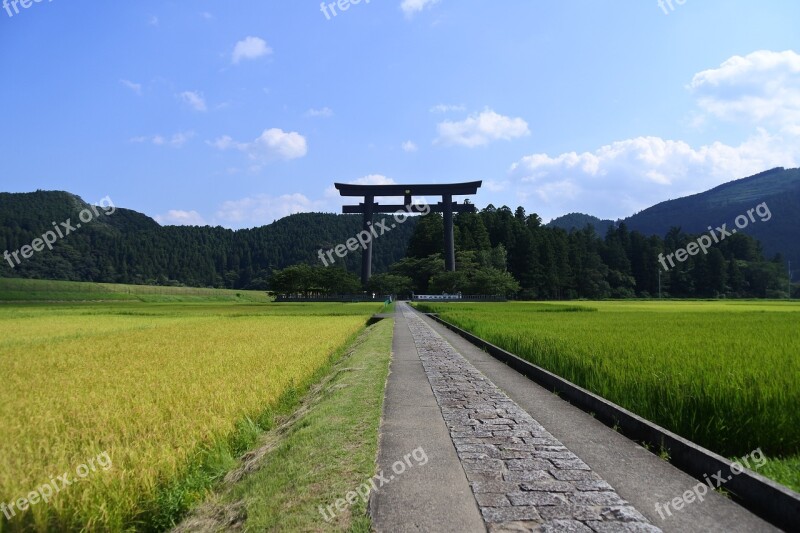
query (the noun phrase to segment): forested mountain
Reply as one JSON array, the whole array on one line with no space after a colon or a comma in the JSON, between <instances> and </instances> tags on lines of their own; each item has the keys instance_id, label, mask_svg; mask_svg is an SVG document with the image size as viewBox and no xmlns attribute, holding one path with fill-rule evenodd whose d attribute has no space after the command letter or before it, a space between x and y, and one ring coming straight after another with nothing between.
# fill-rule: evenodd
<instances>
[{"instance_id":1,"label":"forested mountain","mask_svg":"<svg viewBox=\"0 0 800 533\"><path fill-rule=\"evenodd\" d=\"M664 235L673 227L679 227L687 233L708 233L708 226L715 228L726 222L730 229L735 227L734 219L765 202L772 217L764 222L758 217L745 228L741 230L759 240L768 256L780 253L795 264L800 265L800 169L778 168L749 177L727 183L702 193L660 203L632 216L625 220L629 228L648 235Z\"/></svg>"},{"instance_id":2,"label":"forested mountain","mask_svg":"<svg viewBox=\"0 0 800 533\"><path fill-rule=\"evenodd\" d=\"M688 233L707 233L709 225L714 229L725 223L729 229L735 228L735 218L762 204L766 204L771 218L763 222L759 216L754 223L751 219L746 228L737 231L743 231L759 240L766 255L770 257L779 253L787 260L800 267L800 169L776 168L759 174L727 183L705 192L657 204L623 220L629 229L638 231L643 234L664 236L675 226ZM546 226L560 228L568 231L581 229L591 224L601 235L620 221L602 220L590 215L579 213L571 213L550 221Z\"/></svg>"},{"instance_id":3,"label":"forested mountain","mask_svg":"<svg viewBox=\"0 0 800 533\"><path fill-rule=\"evenodd\" d=\"M569 214L558 217L550 221L546 226L552 228L560 228L567 231L584 229L587 225L592 225L597 232L604 235L608 229L615 226L615 222L611 220L602 220L594 216L580 213L569 213Z\"/></svg>"},{"instance_id":4,"label":"forested mountain","mask_svg":"<svg viewBox=\"0 0 800 533\"><path fill-rule=\"evenodd\" d=\"M161 226L151 218L131 210L117 208L108 216L101 208L97 217L57 242L51 251L46 249L12 268L7 260L0 262L0 276L106 282L176 284L236 288L266 288L266 280L273 270L301 262L321 264L316 253L321 248L328 250L360 232L361 216L312 213L292 215L267 226L235 231L219 227ZM0 193L0 253L17 251L61 222L71 219L73 225L78 222L79 212L90 207L78 197L66 192L37 191L23 194ZM385 271L389 265L405 256L405 249L417 219L411 219L376 240L374 246L373 265L376 272ZM336 259L351 271L358 271L361 252L351 252L342 260Z\"/></svg>"}]
</instances>

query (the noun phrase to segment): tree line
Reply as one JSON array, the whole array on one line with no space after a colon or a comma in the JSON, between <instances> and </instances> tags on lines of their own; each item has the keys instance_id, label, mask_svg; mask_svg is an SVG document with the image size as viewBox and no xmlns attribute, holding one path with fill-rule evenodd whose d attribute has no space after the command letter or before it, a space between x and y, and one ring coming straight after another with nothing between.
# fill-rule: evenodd
<instances>
[{"instance_id":1,"label":"tree line","mask_svg":"<svg viewBox=\"0 0 800 533\"><path fill-rule=\"evenodd\" d=\"M282 292L342 293L361 290L394 294L460 292L467 294L503 294L517 298L550 300L584 298L674 297L786 298L791 288L781 256L765 259L758 241L740 232L666 271L659 265L659 255L673 253L698 238L673 227L664 237L643 235L618 222L600 236L591 226L571 231L543 226L539 215L490 205L476 213L462 213L455 216L456 272L445 272L443 257L443 222L440 214L412 218L375 242L373 261L376 274L367 287L360 287L355 273L360 270L361 252L350 253L327 270L321 270L317 250L332 248L360 232L361 216L312 213L292 215L267 226L236 231L219 227L191 227L161 226L145 215L119 207L112 216L103 216L17 266L0 265L0 276L63 280L267 290ZM54 223L73 218L88 205L77 196L63 192L40 191L22 194L0 193L0 250L16 250L38 237ZM300 263L309 267L290 279L306 280L293 285L275 274ZM795 285L793 297L800 296Z\"/></svg>"},{"instance_id":2,"label":"tree line","mask_svg":"<svg viewBox=\"0 0 800 533\"><path fill-rule=\"evenodd\" d=\"M664 238L629 231L624 222L609 228L604 236L598 235L592 226L568 232L562 229L545 227L537 214L526 215L524 208L519 207L513 212L507 207L496 208L490 205L478 213L458 215L456 222L456 241L460 249L484 253L502 248L507 255L507 271L520 283L519 298L546 299L657 297L660 293L663 297L691 298L695 297L780 298L789 296L789 282L783 260L780 254L766 261L758 241L743 233L738 233L713 246L706 254L698 254L668 270L663 269L659 261L659 254L668 255L696 240L697 236L684 233L677 227L672 228ZM431 251L438 242L435 229L441 222L432 217L431 221L420 222L410 242L409 257L420 257Z\"/></svg>"},{"instance_id":3,"label":"tree line","mask_svg":"<svg viewBox=\"0 0 800 533\"><path fill-rule=\"evenodd\" d=\"M742 233L732 235L709 249L707 254L697 254L667 270L663 269L658 257L686 247L698 238L673 227L664 238L629 231L624 223L609 227L604 236L597 234L591 225L579 230L566 231L562 229L545 227L537 214L528 215L521 206L513 212L507 207L496 208L491 205L476 213L462 213L455 217L456 272L445 272L443 256L443 220L440 214L431 214L419 219L409 240L405 257L391 265L386 273L374 275L365 290L402 295L450 293L504 295L514 298L544 300L675 297L680 298L786 298L792 289L800 297L798 286L791 288L780 255L766 261L757 240ZM277 284L272 289L285 293L308 292L308 286ZM318 279L342 274L322 269L315 274ZM353 276L348 287L359 281Z\"/></svg>"}]
</instances>

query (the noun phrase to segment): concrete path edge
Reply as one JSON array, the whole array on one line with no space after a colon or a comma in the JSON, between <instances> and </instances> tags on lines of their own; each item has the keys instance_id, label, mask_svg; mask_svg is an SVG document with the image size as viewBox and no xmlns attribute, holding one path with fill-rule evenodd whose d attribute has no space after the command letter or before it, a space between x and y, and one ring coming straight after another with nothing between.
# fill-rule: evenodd
<instances>
[{"instance_id":1,"label":"concrete path edge","mask_svg":"<svg viewBox=\"0 0 800 533\"><path fill-rule=\"evenodd\" d=\"M386 385L379 439L378 468L391 481L370 494L369 511L376 532L456 531L470 533L485 533L486 529L470 486L438 404L423 367L410 331L402 313L396 313L390 370ZM394 475L393 465L419 447L425 451L428 463L416 465L399 475Z\"/></svg>"}]
</instances>

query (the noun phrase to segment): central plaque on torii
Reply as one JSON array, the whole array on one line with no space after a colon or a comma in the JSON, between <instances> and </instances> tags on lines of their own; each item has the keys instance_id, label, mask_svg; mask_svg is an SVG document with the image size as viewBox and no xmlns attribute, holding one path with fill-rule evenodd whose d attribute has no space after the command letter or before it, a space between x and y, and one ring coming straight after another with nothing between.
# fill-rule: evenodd
<instances>
[{"instance_id":1,"label":"central plaque on torii","mask_svg":"<svg viewBox=\"0 0 800 533\"><path fill-rule=\"evenodd\" d=\"M450 184L407 185L355 185L336 183L335 187L343 197L361 197L364 201L356 205L343 206L343 214L363 214L363 229L369 231L376 213L395 213L400 211L415 212L419 213L421 208L411 202L413 196L440 196L441 202L429 205L430 211L443 213L444 223L444 253L446 270L455 272L455 262L453 214L463 212L476 212L474 204L453 202L453 196L469 196L477 194L477 190L481 187L482 181ZM364 284L370 279L372 272L372 241L370 241L363 253L361 279ZM382 205L375 202L375 197L403 197L404 204Z\"/></svg>"}]
</instances>

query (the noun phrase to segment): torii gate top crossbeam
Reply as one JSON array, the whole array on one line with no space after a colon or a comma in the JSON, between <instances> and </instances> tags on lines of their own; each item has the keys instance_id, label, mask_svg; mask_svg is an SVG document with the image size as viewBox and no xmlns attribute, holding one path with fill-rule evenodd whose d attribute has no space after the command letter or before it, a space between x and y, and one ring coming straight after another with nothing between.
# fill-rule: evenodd
<instances>
[{"instance_id":1,"label":"torii gate top crossbeam","mask_svg":"<svg viewBox=\"0 0 800 533\"><path fill-rule=\"evenodd\" d=\"M352 197L380 196L384 197L413 196L446 196L475 195L482 185L481 181L452 184L395 185L356 185L336 183L335 188L340 192L341 196Z\"/></svg>"}]
</instances>

